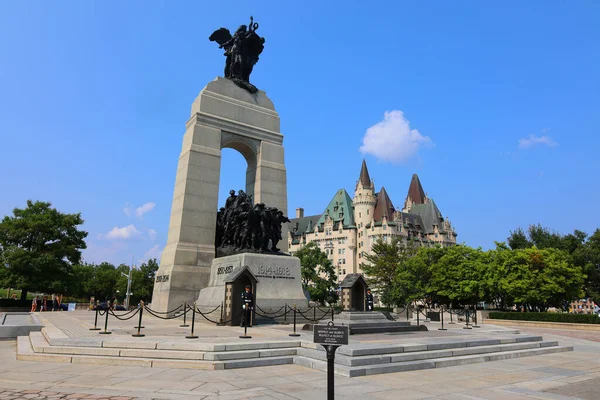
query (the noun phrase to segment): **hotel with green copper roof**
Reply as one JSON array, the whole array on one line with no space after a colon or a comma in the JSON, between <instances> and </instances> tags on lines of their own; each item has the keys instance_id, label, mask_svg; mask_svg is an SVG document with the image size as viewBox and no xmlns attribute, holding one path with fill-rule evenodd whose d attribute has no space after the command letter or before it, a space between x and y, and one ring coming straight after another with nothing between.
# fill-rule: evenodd
<instances>
[{"instance_id":1,"label":"hotel with green copper roof","mask_svg":"<svg viewBox=\"0 0 600 400\"><path fill-rule=\"evenodd\" d=\"M456 232L447 217L443 216L435 202L427 196L417 175L412 176L402 210L395 207L383 186L376 193L374 182L370 177L365 160L363 160L353 199L344 188L337 191L321 215L305 216L303 208L297 208L295 218L291 220L288 238L288 247L291 254L310 242L315 242L327 255L336 267L339 282L349 273L362 273L361 264L365 262L364 255L370 253L372 244L379 238L389 242L395 236L400 238L405 245L410 242L417 245L429 247L438 246L447 246L456 244Z\"/></svg>"}]
</instances>

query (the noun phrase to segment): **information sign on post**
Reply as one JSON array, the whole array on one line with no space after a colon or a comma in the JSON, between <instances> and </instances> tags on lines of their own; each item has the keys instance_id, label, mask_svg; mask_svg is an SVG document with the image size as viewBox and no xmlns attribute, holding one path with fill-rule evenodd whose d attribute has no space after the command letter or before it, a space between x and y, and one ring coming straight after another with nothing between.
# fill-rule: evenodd
<instances>
[{"instance_id":1,"label":"information sign on post","mask_svg":"<svg viewBox=\"0 0 600 400\"><path fill-rule=\"evenodd\" d=\"M331 321L326 325L314 325L314 343L325 345L347 345L348 341L349 331L348 326L335 326Z\"/></svg>"},{"instance_id":2,"label":"information sign on post","mask_svg":"<svg viewBox=\"0 0 600 400\"><path fill-rule=\"evenodd\" d=\"M332 320L326 325L313 325L314 343L320 344L325 348L327 355L327 384L328 400L334 400L334 367L335 351L342 345L348 345L349 330L348 326L335 326Z\"/></svg>"}]
</instances>

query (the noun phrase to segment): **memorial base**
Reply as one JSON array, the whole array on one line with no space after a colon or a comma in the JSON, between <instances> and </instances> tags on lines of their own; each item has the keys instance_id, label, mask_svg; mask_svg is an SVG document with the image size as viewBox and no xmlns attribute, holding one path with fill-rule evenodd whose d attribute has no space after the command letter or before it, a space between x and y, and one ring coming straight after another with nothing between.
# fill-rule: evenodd
<instances>
[{"instance_id":1,"label":"memorial base","mask_svg":"<svg viewBox=\"0 0 600 400\"><path fill-rule=\"evenodd\" d=\"M241 295L246 285L251 285L254 296L255 313L269 316L282 313L282 309L286 304L291 308L295 303L298 308L304 309L308 307L308 301L302 288L300 260L295 257L254 253L243 253L214 259L212 263L209 286L201 290L196 303L200 309L207 309L216 307L223 304L223 319L227 325L239 325L241 317Z\"/></svg>"}]
</instances>

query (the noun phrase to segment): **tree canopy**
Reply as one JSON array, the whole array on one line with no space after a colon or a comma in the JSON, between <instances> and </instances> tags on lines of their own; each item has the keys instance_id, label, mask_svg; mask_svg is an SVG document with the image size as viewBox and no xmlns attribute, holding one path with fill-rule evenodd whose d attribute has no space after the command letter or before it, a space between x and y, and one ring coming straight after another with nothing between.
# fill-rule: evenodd
<instances>
[{"instance_id":1,"label":"tree canopy","mask_svg":"<svg viewBox=\"0 0 600 400\"><path fill-rule=\"evenodd\" d=\"M337 286L337 275L334 267L326 255L315 242L310 242L293 254L300 259L302 280L304 288L309 291L311 300L322 302L335 302L337 298L335 290Z\"/></svg>"},{"instance_id":2,"label":"tree canopy","mask_svg":"<svg viewBox=\"0 0 600 400\"><path fill-rule=\"evenodd\" d=\"M25 299L28 290L65 292L69 290L66 284L71 273L73 264L79 263L81 259L81 251L87 247L84 240L88 233L77 228L84 223L80 213L72 214L64 214L51 207L51 203L27 200L27 207L23 209L15 208L12 216L5 216L0 224L0 254L2 258L0 265L2 272L0 276L5 284L22 289L21 299Z\"/></svg>"}]
</instances>

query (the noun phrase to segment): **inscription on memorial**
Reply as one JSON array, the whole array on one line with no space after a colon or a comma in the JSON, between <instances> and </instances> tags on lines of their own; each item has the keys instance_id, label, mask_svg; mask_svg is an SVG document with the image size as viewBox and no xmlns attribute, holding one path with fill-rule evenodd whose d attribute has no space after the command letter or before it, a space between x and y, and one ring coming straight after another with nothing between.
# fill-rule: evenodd
<instances>
[{"instance_id":1,"label":"inscription on memorial","mask_svg":"<svg viewBox=\"0 0 600 400\"><path fill-rule=\"evenodd\" d=\"M257 266L257 272L256 276L258 277L278 279L295 279L291 274L291 270L289 267L285 267L279 266L280 267L266 266Z\"/></svg>"},{"instance_id":2,"label":"inscription on memorial","mask_svg":"<svg viewBox=\"0 0 600 400\"><path fill-rule=\"evenodd\" d=\"M232 272L233 272L233 266L228 266L224 267L219 267L217 270L217 275L228 274Z\"/></svg>"},{"instance_id":3,"label":"inscription on memorial","mask_svg":"<svg viewBox=\"0 0 600 400\"><path fill-rule=\"evenodd\" d=\"M160 276L156 276L155 282L157 283L162 282L168 282L169 280L169 275L158 275Z\"/></svg>"}]
</instances>

